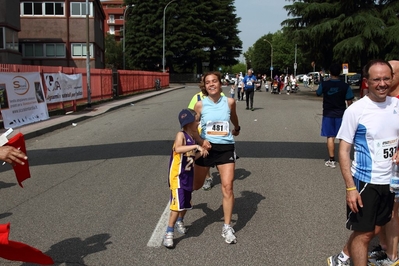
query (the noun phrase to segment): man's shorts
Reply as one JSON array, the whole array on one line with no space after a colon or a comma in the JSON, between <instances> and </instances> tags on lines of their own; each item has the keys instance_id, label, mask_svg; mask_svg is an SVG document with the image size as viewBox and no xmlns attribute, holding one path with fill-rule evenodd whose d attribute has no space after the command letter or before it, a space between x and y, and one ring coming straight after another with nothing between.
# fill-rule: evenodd
<instances>
[{"instance_id":1,"label":"man's shorts","mask_svg":"<svg viewBox=\"0 0 399 266\"><path fill-rule=\"evenodd\" d=\"M342 123L342 118L324 117L323 115L322 121L321 132L321 136L326 137L336 137Z\"/></svg>"},{"instance_id":2,"label":"man's shorts","mask_svg":"<svg viewBox=\"0 0 399 266\"><path fill-rule=\"evenodd\" d=\"M361 196L363 208L358 207L360 212L356 213L352 213L348 205L347 208L347 215L348 219L346 225L347 228L351 230L365 232L369 232L374 231L376 225L378 226L382 226L389 222L391 218L394 201L394 193L390 193L389 185L376 185L368 183L363 182L355 179L355 183L358 183L357 188Z\"/></svg>"},{"instance_id":3,"label":"man's shorts","mask_svg":"<svg viewBox=\"0 0 399 266\"><path fill-rule=\"evenodd\" d=\"M192 197L192 191L188 191L184 189L180 188L176 188L178 189L171 189L170 206L170 210L175 211L180 211L192 209L191 201Z\"/></svg>"},{"instance_id":4,"label":"man's shorts","mask_svg":"<svg viewBox=\"0 0 399 266\"><path fill-rule=\"evenodd\" d=\"M211 150L209 150L209 152L208 156L204 158L202 157L199 158L195 161L196 165L202 166L205 167L213 167L219 165L230 163L235 163L236 159L237 159L236 156L234 144L215 144L211 143Z\"/></svg>"}]
</instances>

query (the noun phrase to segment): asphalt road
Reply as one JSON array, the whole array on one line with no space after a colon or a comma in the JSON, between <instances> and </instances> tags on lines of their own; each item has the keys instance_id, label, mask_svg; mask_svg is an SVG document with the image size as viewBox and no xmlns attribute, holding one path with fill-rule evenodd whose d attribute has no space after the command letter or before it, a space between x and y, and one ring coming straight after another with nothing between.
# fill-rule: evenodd
<instances>
[{"instance_id":1,"label":"asphalt road","mask_svg":"<svg viewBox=\"0 0 399 266\"><path fill-rule=\"evenodd\" d=\"M169 250L160 245L165 224L162 218L168 202L167 169L172 144L179 127L177 116L181 108L186 108L192 96L199 88L195 86L188 86L184 89L176 90L81 122L75 127L68 127L28 140L27 145L32 178L24 182L24 188L18 187L11 166L2 166L0 182L1 205L0 210L0 223L11 222L11 240L24 242L36 247L52 257L57 265L77 266L82 265L245 265L326 265L326 257L341 251L350 233L345 228L345 190L339 168L333 169L324 166L327 152L324 138L320 137L321 111L321 99L306 91L288 95L272 95L263 91L255 93L255 111L245 110L245 102L236 103L242 131L236 139L236 150L240 158L237 162L234 192L236 197L233 222L239 242L233 246L225 244L221 235L223 217L219 179L214 169L215 187L209 191L201 190L193 194L194 209L188 212L184 223L190 227L186 236L175 234L176 249ZM0 260L0 265L22 265L18 263Z\"/></svg>"}]
</instances>

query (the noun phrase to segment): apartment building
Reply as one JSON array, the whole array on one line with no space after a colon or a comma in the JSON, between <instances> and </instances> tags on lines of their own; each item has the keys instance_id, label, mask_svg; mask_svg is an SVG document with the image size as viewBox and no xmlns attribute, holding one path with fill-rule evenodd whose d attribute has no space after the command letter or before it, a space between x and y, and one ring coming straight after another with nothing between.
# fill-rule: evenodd
<instances>
[{"instance_id":1,"label":"apartment building","mask_svg":"<svg viewBox=\"0 0 399 266\"><path fill-rule=\"evenodd\" d=\"M123 2L123 0L122 1L112 0L101 0L101 4L102 4L105 16L104 28L104 32L105 34L109 34L114 36L116 41L118 42L122 40L123 38L123 33L124 17L123 17L125 10L125 6Z\"/></svg>"},{"instance_id":2,"label":"apartment building","mask_svg":"<svg viewBox=\"0 0 399 266\"><path fill-rule=\"evenodd\" d=\"M124 15L125 9L124 0L101 0L101 4L102 4L105 15L105 20L104 33L109 34L114 36L116 41L122 41L123 37Z\"/></svg>"},{"instance_id":3,"label":"apartment building","mask_svg":"<svg viewBox=\"0 0 399 266\"><path fill-rule=\"evenodd\" d=\"M86 0L66 0L62 1L58 0L49 1L45 0L31 0L29 1L21 0L18 7L20 16L21 31L19 33L19 50L22 55L22 64L36 65L58 66L86 68L87 40L89 38L90 68L104 68L104 51L105 47L104 38L104 21L105 17L100 0L89 0L89 19L87 28L86 9Z\"/></svg>"},{"instance_id":4,"label":"apartment building","mask_svg":"<svg viewBox=\"0 0 399 266\"><path fill-rule=\"evenodd\" d=\"M0 0L0 59L0 63L5 64L21 64L22 60L21 53L19 52L18 33L21 29L20 25L19 12L19 1L11 0Z\"/></svg>"}]
</instances>

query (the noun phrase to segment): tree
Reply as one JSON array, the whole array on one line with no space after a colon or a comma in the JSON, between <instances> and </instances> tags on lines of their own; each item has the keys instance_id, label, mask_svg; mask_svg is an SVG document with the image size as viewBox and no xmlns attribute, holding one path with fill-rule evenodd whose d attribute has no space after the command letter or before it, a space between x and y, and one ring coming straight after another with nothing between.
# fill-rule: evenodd
<instances>
[{"instance_id":1,"label":"tree","mask_svg":"<svg viewBox=\"0 0 399 266\"><path fill-rule=\"evenodd\" d=\"M240 73L240 72L244 74L242 75L245 75L246 69L246 65L243 63L239 63L237 64L233 66L232 65L232 69L231 73Z\"/></svg>"},{"instance_id":2,"label":"tree","mask_svg":"<svg viewBox=\"0 0 399 266\"><path fill-rule=\"evenodd\" d=\"M210 71L221 65L233 65L237 63L236 58L241 54L242 43L237 36L239 32L237 28L240 19L235 16L234 0L206 0L202 1L178 0L169 4L165 12L165 50L166 66L172 72L191 72L195 69L201 74L203 62L209 64ZM135 69L158 70L162 67L163 35L163 18L164 8L169 1L148 0L150 1L127 0L125 4L135 4L127 21L126 45L128 66Z\"/></svg>"},{"instance_id":3,"label":"tree","mask_svg":"<svg viewBox=\"0 0 399 266\"><path fill-rule=\"evenodd\" d=\"M358 71L371 59L375 58L390 59L398 52L399 35L396 33L399 28L399 22L398 18L399 10L399 2L396 0L320 0L291 0L293 3L284 7L292 17L282 22L284 29L299 45L302 50L309 61L315 61L316 65L327 67L334 61L350 63L348 64Z\"/></svg>"},{"instance_id":4,"label":"tree","mask_svg":"<svg viewBox=\"0 0 399 266\"><path fill-rule=\"evenodd\" d=\"M106 68L113 68L120 69L124 66L122 66L123 58L123 50L122 45L118 42L116 42L114 36L109 34L105 37L105 64Z\"/></svg>"},{"instance_id":5,"label":"tree","mask_svg":"<svg viewBox=\"0 0 399 266\"><path fill-rule=\"evenodd\" d=\"M277 74L282 73L294 74L295 52L295 42L288 37L283 31L277 31L275 34L270 33L259 38L251 49L251 53L243 53L248 56L251 62L251 66L256 73L260 73L270 75L271 59L271 51L273 46L273 73ZM308 67L305 68L306 62L302 55L301 51L297 48L297 65L304 73Z\"/></svg>"}]
</instances>

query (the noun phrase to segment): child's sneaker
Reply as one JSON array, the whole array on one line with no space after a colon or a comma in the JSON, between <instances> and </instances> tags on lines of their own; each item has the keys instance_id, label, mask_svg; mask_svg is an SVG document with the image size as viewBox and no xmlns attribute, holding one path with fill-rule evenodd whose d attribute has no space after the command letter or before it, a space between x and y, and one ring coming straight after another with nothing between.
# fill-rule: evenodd
<instances>
[{"instance_id":1,"label":"child's sneaker","mask_svg":"<svg viewBox=\"0 0 399 266\"><path fill-rule=\"evenodd\" d=\"M164 236L163 243L164 246L168 248L173 248L173 244L174 234L173 232L166 232Z\"/></svg>"},{"instance_id":2,"label":"child's sneaker","mask_svg":"<svg viewBox=\"0 0 399 266\"><path fill-rule=\"evenodd\" d=\"M183 221L178 221L175 223L175 227L177 231L181 234L186 234L188 230L184 225Z\"/></svg>"}]
</instances>

